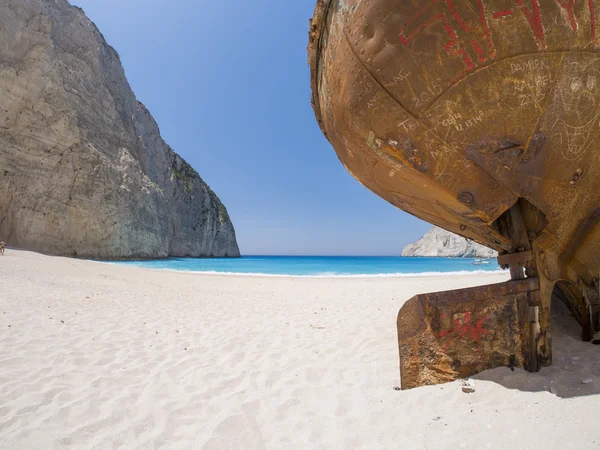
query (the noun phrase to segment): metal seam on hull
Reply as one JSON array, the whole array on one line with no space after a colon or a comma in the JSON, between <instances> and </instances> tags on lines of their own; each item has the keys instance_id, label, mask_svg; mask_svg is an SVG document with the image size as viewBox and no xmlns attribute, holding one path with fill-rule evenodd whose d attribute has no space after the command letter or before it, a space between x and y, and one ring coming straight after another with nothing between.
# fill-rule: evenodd
<instances>
[{"instance_id":1,"label":"metal seam on hull","mask_svg":"<svg viewBox=\"0 0 600 450\"><path fill-rule=\"evenodd\" d=\"M344 33L344 37L352 53L361 66L365 71L375 82L383 91L387 93L389 97L409 115L410 115L412 119L418 122L426 128L430 132L449 148L452 152L456 153L454 149L434 130L430 129L428 125L421 120L416 116L409 110L398 100L393 96L390 92L371 72L366 66L364 62L358 55L345 32Z\"/></svg>"},{"instance_id":2,"label":"metal seam on hull","mask_svg":"<svg viewBox=\"0 0 600 450\"><path fill-rule=\"evenodd\" d=\"M534 135L542 120L549 107L552 100L552 95L558 83L558 75L557 75L551 88L548 92L547 96L548 98L546 104L542 110L526 142L525 149L519 161L529 152L529 148ZM560 60L557 66L559 68L557 71L562 67L565 57L565 53L563 52Z\"/></svg>"},{"instance_id":3,"label":"metal seam on hull","mask_svg":"<svg viewBox=\"0 0 600 450\"><path fill-rule=\"evenodd\" d=\"M487 69L498 63L504 62L508 60L520 58L524 56L539 55L547 55L562 54L561 63L566 54L579 53L587 53L599 55L599 52L595 52L583 50L559 50L555 51L541 51L526 53L524 53L495 60L485 65L479 67L471 72L467 73L464 77L460 79L454 84L437 96L425 110L421 113L420 117L430 110L435 105L437 101L453 88L457 87L458 84L483 70Z\"/></svg>"},{"instance_id":4,"label":"metal seam on hull","mask_svg":"<svg viewBox=\"0 0 600 450\"><path fill-rule=\"evenodd\" d=\"M344 31L343 35L351 51L356 59L367 73L388 96L399 106L406 112L415 120L420 121L413 113L409 110L397 99L391 93L375 76L367 67L364 61L360 58L355 49L351 43L345 31Z\"/></svg>"},{"instance_id":5,"label":"metal seam on hull","mask_svg":"<svg viewBox=\"0 0 600 450\"><path fill-rule=\"evenodd\" d=\"M582 50L576 49L578 50L556 50L540 51L525 53L509 56L492 61L488 64L483 65L472 71L467 73L461 78L457 80L455 84L448 89L449 90L457 86L462 82L467 79L485 69L489 68L489 67L507 60L519 58L523 56L538 55L543 55L550 54L548 55L562 54L563 56L567 54L580 53L587 53L595 55L600 55L600 52L594 51Z\"/></svg>"},{"instance_id":6,"label":"metal seam on hull","mask_svg":"<svg viewBox=\"0 0 600 450\"><path fill-rule=\"evenodd\" d=\"M539 181L543 183L551 183L551 187L570 187L571 185L568 180L549 178L549 177L530 174L513 170L512 173L516 177L526 177L530 179ZM495 177L495 173L489 173L475 161L471 161L473 164L482 170L487 174L495 181L505 187L508 191L512 192L509 187L505 185L504 181L501 181ZM596 194L600 191L600 189L595 189L592 187L583 186L579 185L578 189L589 193ZM515 193L516 196L522 196L518 193Z\"/></svg>"},{"instance_id":7,"label":"metal seam on hull","mask_svg":"<svg viewBox=\"0 0 600 450\"><path fill-rule=\"evenodd\" d=\"M480 171L491 179L497 182L497 180L488 174L484 169L456 151L451 145L434 130L430 128L428 124L418 118L390 93L388 89L376 78L366 66L363 60L359 56L354 48L345 32L344 31L343 35L353 55L368 75L374 80L377 85L381 87L383 91L387 93L390 98L408 114L412 118L424 127L427 131L432 133L442 143L450 150L455 157L460 159L467 164L471 164L473 168ZM438 182L435 183L439 186L439 188L452 195L452 192L442 184ZM469 208L475 215L479 215L478 211L474 210L473 208ZM503 184L498 183L499 186L511 192L511 191L505 188Z\"/></svg>"}]
</instances>

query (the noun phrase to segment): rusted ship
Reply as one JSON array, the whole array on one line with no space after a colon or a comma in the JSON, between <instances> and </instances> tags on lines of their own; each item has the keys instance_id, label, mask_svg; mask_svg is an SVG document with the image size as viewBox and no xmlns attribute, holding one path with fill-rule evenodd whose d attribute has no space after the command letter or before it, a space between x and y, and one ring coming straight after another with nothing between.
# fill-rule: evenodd
<instances>
[{"instance_id":1,"label":"rusted ship","mask_svg":"<svg viewBox=\"0 0 600 450\"><path fill-rule=\"evenodd\" d=\"M402 388L445 382L497 366L522 367L532 372L552 362L550 309L553 292L565 301L582 327L582 338L589 341L599 329L600 215L600 53L600 0L318 0L308 35L313 107L318 123L345 167L360 183L395 206L422 219L499 251L499 264L510 269L511 281L477 288L420 295L408 301L397 316Z\"/></svg>"}]
</instances>

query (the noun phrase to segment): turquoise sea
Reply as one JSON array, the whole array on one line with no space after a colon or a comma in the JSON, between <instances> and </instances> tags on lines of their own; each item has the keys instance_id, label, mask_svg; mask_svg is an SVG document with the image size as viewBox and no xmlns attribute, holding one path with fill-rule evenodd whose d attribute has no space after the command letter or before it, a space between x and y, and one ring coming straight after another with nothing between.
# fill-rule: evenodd
<instances>
[{"instance_id":1,"label":"turquoise sea","mask_svg":"<svg viewBox=\"0 0 600 450\"><path fill-rule=\"evenodd\" d=\"M122 264L157 269L204 273L221 273L255 275L332 276L403 276L447 274L471 272L485 272L501 270L494 259L488 260L490 264L484 265L473 265L474 259L465 258L382 257L290 256L244 256L237 259L220 259L174 258L163 260L119 262Z\"/></svg>"}]
</instances>

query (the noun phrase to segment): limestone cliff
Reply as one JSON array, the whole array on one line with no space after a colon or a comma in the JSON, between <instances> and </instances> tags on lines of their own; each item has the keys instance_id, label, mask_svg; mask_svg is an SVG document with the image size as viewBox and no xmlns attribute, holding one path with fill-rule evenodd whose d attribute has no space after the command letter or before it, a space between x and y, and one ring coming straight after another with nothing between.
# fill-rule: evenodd
<instances>
[{"instance_id":1,"label":"limestone cliff","mask_svg":"<svg viewBox=\"0 0 600 450\"><path fill-rule=\"evenodd\" d=\"M3 0L0 4L0 236L10 245L54 254L108 259L180 256L203 256L234 257L239 255L234 229L225 207L193 168L171 149L161 138L158 126L147 109L137 100L128 83L117 52L106 43L102 35L81 9L72 6L65 0Z\"/></svg>"},{"instance_id":2,"label":"limestone cliff","mask_svg":"<svg viewBox=\"0 0 600 450\"><path fill-rule=\"evenodd\" d=\"M448 257L492 258L497 256L497 253L491 249L466 239L450 232L435 226L415 243L405 247L402 252L402 256Z\"/></svg>"}]
</instances>

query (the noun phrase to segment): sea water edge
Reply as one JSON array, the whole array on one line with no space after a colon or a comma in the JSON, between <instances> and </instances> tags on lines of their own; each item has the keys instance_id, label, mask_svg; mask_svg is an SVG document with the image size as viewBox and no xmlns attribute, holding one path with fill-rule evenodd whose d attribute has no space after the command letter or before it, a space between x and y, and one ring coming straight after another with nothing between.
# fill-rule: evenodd
<instances>
[{"instance_id":1,"label":"sea water edge","mask_svg":"<svg viewBox=\"0 0 600 450\"><path fill-rule=\"evenodd\" d=\"M475 258L406 257L396 256L379 257L375 256L275 256L247 255L236 259L222 258L173 258L158 260L130 261L111 262L111 264L125 265L159 270L191 273L224 275L302 277L404 277L427 276L451 276L484 273L503 273L495 259L487 260L490 264L474 265Z\"/></svg>"}]
</instances>

